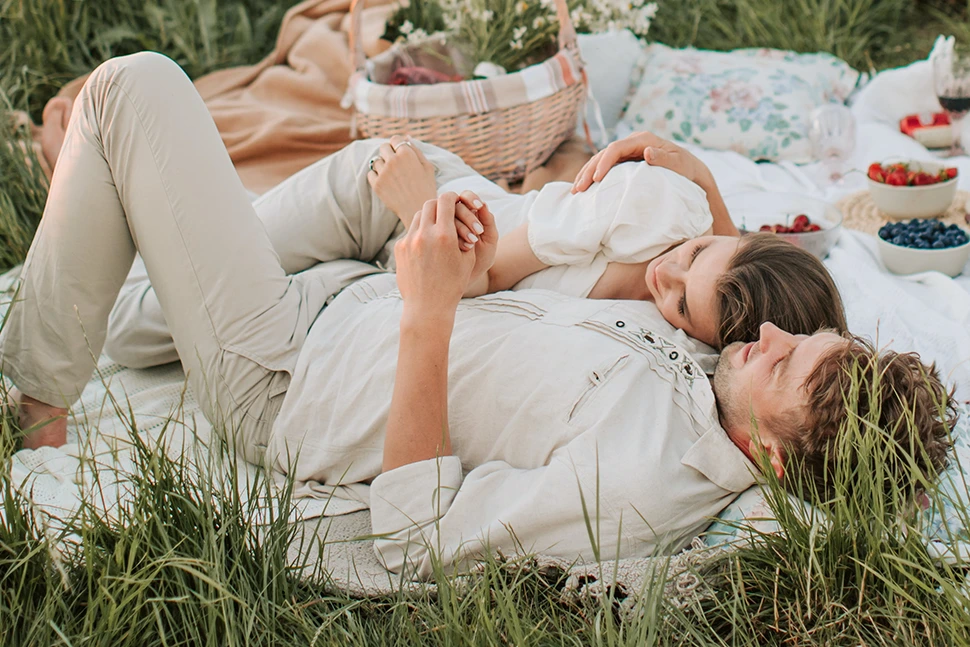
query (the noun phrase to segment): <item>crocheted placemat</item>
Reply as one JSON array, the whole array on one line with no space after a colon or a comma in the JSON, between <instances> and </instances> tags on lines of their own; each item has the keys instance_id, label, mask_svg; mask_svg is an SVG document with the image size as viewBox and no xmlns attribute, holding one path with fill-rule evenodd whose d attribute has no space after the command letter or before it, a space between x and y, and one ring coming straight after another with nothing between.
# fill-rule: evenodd
<instances>
[{"instance_id":1,"label":"crocheted placemat","mask_svg":"<svg viewBox=\"0 0 970 647\"><path fill-rule=\"evenodd\" d=\"M864 190L846 197L838 201L837 205L843 214L843 226L852 229L875 235L883 224L896 220L881 212L872 200L868 191ZM944 215L940 216L939 220L946 224L956 224L969 231L967 216L967 209L970 192L962 191L957 191L954 201Z\"/></svg>"}]
</instances>

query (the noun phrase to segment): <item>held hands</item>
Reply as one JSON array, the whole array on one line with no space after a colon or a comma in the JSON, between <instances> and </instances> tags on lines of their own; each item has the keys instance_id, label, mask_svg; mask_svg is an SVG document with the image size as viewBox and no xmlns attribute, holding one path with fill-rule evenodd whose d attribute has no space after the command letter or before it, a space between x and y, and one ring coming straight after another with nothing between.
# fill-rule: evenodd
<instances>
[{"instance_id":1,"label":"held hands","mask_svg":"<svg viewBox=\"0 0 970 647\"><path fill-rule=\"evenodd\" d=\"M711 171L695 156L685 149L650 132L639 132L610 144L587 162L577 175L572 188L572 194L584 191L594 183L602 180L613 166L626 161L645 160L648 164L666 168L705 188Z\"/></svg>"},{"instance_id":2,"label":"held hands","mask_svg":"<svg viewBox=\"0 0 970 647\"><path fill-rule=\"evenodd\" d=\"M453 316L458 303L472 280L488 271L494 261L498 238L493 216L473 192L463 192L461 197L454 193L445 193L436 199L425 202L421 210L414 215L407 233L395 245L398 285L407 309L412 308L417 317ZM473 245L459 239L459 235L474 228L477 223L483 229Z\"/></svg>"},{"instance_id":3,"label":"held hands","mask_svg":"<svg viewBox=\"0 0 970 647\"><path fill-rule=\"evenodd\" d=\"M410 226L413 215L422 209L423 204L437 195L434 167L410 138L405 136L394 136L388 142L380 145L379 156L372 160L367 178L371 187L384 204L399 217L406 227Z\"/></svg>"}]
</instances>

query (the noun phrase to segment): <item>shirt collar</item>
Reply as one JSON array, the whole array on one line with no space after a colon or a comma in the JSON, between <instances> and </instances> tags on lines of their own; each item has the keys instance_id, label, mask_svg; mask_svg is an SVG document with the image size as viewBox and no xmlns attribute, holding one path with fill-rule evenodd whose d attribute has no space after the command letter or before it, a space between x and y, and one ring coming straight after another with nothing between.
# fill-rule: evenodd
<instances>
[{"instance_id":1,"label":"shirt collar","mask_svg":"<svg viewBox=\"0 0 970 647\"><path fill-rule=\"evenodd\" d=\"M757 468L734 444L720 426L715 424L704 433L691 447L682 458L681 463L697 470L718 486L730 492L741 492L756 483Z\"/></svg>"}]
</instances>

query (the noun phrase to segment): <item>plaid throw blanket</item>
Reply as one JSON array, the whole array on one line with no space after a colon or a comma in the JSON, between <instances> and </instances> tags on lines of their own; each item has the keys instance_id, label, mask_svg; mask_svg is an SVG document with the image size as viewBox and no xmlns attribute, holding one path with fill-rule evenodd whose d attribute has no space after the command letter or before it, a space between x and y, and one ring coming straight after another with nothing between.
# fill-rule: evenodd
<instances>
[{"instance_id":1,"label":"plaid throw blanket","mask_svg":"<svg viewBox=\"0 0 970 647\"><path fill-rule=\"evenodd\" d=\"M404 66L417 66L449 72L442 67L442 53L449 57L456 55L442 43L431 41L420 46L397 45L367 62L367 73L359 72L352 77L344 103L346 107L354 106L358 112L386 117L416 119L483 113L529 103L550 96L583 80L585 74L578 50L563 49L550 59L517 72L486 79L413 86L384 85L394 69Z\"/></svg>"}]
</instances>

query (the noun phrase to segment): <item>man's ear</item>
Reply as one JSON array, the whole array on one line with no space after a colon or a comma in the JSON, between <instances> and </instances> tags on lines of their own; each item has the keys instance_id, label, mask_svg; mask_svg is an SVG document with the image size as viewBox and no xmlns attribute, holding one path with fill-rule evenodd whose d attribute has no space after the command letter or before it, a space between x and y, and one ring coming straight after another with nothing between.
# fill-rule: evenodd
<instances>
[{"instance_id":1,"label":"man's ear","mask_svg":"<svg viewBox=\"0 0 970 647\"><path fill-rule=\"evenodd\" d=\"M785 454L781 442L771 437L766 438L762 437L759 442L753 438L749 440L749 445L748 450L749 456L757 456L759 451L765 452L769 460L771 466L780 482L784 479L785 469Z\"/></svg>"}]
</instances>

